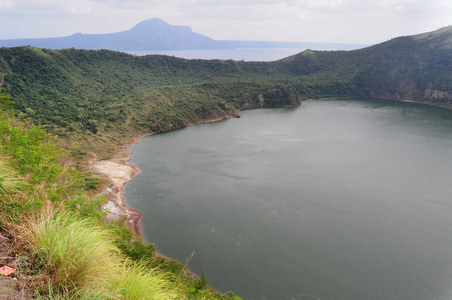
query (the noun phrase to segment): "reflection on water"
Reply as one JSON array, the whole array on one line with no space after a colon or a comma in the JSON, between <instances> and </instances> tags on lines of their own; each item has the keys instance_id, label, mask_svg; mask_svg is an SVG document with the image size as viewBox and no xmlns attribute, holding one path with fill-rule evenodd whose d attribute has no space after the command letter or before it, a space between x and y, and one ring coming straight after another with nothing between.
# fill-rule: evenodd
<instances>
[{"instance_id":1,"label":"reflection on water","mask_svg":"<svg viewBox=\"0 0 452 300\"><path fill-rule=\"evenodd\" d=\"M231 290L245 299L452 299L451 283L452 267L452 171L452 112L444 109L413 104L374 100L309 101L298 109L262 109L245 111L242 118L195 126L141 139L140 144L132 146L132 160L142 171L124 190L129 204L143 212L143 229L148 240L156 244L160 251L183 262L195 250L196 254L189 267L200 275L203 271L212 285L223 292Z\"/></svg>"}]
</instances>

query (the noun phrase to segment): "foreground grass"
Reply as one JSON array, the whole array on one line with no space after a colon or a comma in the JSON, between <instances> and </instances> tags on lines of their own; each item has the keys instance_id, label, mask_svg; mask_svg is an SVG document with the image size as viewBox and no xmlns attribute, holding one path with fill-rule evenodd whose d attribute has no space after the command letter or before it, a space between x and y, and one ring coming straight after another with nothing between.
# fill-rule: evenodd
<instances>
[{"instance_id":1,"label":"foreground grass","mask_svg":"<svg viewBox=\"0 0 452 300\"><path fill-rule=\"evenodd\" d=\"M64 295L75 295L82 298L92 297L103 299L107 298L124 299L176 299L176 294L169 283L164 277L164 274L149 270L140 264L126 259L121 255L119 250L115 245L111 232L101 226L93 219L83 219L66 212L45 214L34 220L30 220L27 227L22 227L22 235L28 242L33 250L31 254L37 264L46 266L50 282Z\"/></svg>"},{"instance_id":2,"label":"foreground grass","mask_svg":"<svg viewBox=\"0 0 452 300\"><path fill-rule=\"evenodd\" d=\"M24 185L23 180L19 179L18 174L7 162L8 158L6 157L1 157L0 155L0 193L4 194L9 193L7 194L19 191Z\"/></svg>"}]
</instances>

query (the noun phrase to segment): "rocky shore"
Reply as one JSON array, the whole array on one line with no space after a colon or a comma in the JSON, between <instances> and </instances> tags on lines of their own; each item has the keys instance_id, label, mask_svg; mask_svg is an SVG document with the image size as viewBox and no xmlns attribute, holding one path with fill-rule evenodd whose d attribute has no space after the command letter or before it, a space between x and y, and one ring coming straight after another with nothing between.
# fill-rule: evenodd
<instances>
[{"instance_id":1,"label":"rocky shore","mask_svg":"<svg viewBox=\"0 0 452 300\"><path fill-rule=\"evenodd\" d=\"M97 196L104 196L107 201L103 206L103 210L107 212L107 220L123 221L142 239L139 221L142 213L134 209L128 207L123 196L123 188L126 183L132 180L133 176L139 173L141 171L135 166L126 163L132 158L130 156L132 151L127 149L130 145L125 146L126 156L120 159L104 160L102 161L94 160L92 164L92 169L109 179L109 182L103 190Z\"/></svg>"}]
</instances>

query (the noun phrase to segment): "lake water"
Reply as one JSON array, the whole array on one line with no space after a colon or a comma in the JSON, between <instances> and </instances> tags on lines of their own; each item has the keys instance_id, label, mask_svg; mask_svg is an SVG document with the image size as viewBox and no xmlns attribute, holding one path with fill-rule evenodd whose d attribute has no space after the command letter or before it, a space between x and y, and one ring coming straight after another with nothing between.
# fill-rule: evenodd
<instances>
[{"instance_id":1,"label":"lake water","mask_svg":"<svg viewBox=\"0 0 452 300\"><path fill-rule=\"evenodd\" d=\"M142 138L139 144L132 146L133 153L131 163L143 170L125 188L124 193L129 205L143 212L142 225L147 240L157 245L159 251L182 262L195 250L195 254L188 267L200 275L203 271L212 286L223 292L231 291L247 299L452 299L452 111L416 104L376 100L324 100L307 102L297 109L277 108L242 111L242 118L196 125L183 129Z\"/></svg>"},{"instance_id":2,"label":"lake water","mask_svg":"<svg viewBox=\"0 0 452 300\"><path fill-rule=\"evenodd\" d=\"M308 48L312 50L353 50L363 48L369 45L359 44L333 44L323 43L325 44L306 43L306 48L248 48L226 49L176 50L165 50L143 51L127 51L127 53L139 56L148 55L165 55L188 59L222 59L226 60L230 59L234 60L255 61L273 61L285 58L289 56L297 54L307 49Z\"/></svg>"}]
</instances>

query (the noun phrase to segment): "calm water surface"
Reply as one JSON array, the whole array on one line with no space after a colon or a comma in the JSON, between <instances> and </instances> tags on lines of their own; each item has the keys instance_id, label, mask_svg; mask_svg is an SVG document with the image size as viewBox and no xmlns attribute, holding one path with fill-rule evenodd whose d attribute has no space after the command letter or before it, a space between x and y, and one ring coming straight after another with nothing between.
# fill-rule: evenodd
<instances>
[{"instance_id":1,"label":"calm water surface","mask_svg":"<svg viewBox=\"0 0 452 300\"><path fill-rule=\"evenodd\" d=\"M142 223L147 240L156 244L160 252L183 262L196 250L188 266L198 274L205 273L212 286L223 292L232 291L246 299L452 299L452 111L421 105L375 100L326 100L307 102L297 109L261 109L244 111L241 118L194 126L141 139L140 144L132 146L132 162L142 170L125 189L125 196L131 206L143 212Z\"/></svg>"}]
</instances>

